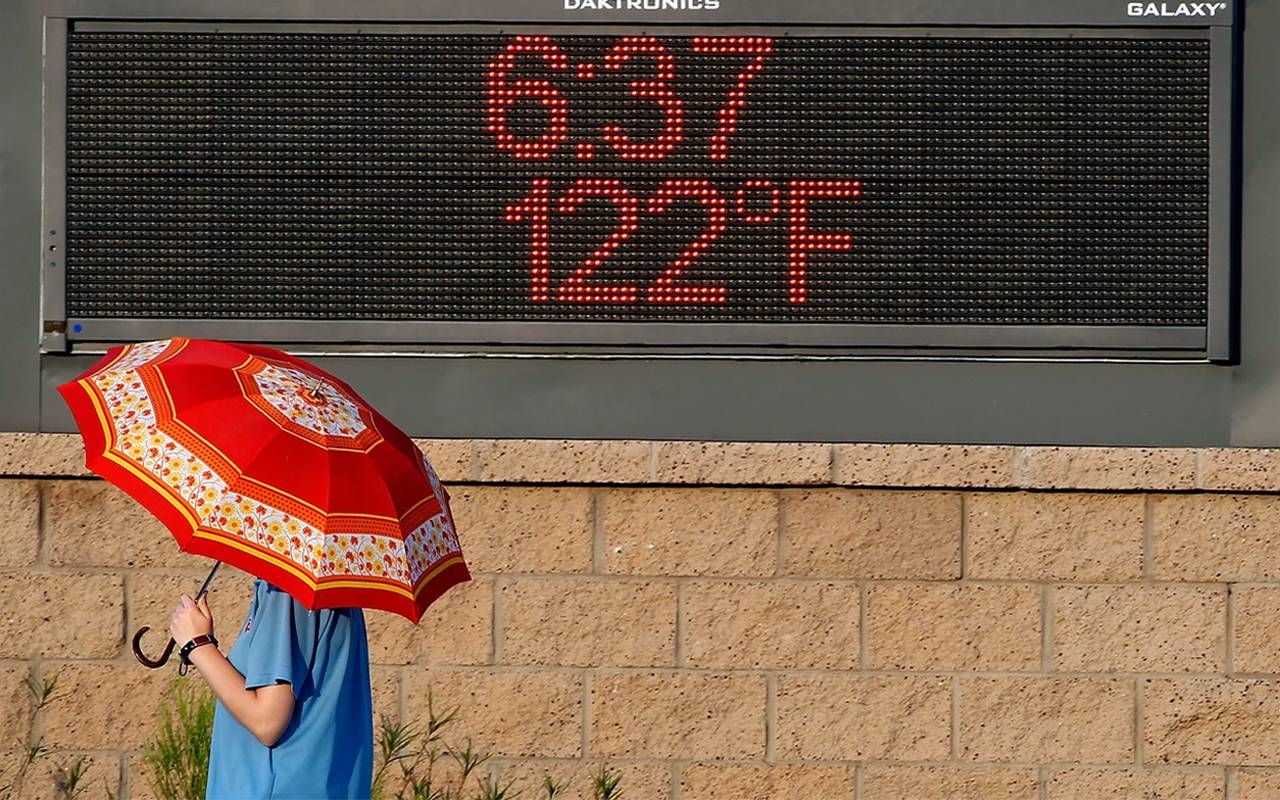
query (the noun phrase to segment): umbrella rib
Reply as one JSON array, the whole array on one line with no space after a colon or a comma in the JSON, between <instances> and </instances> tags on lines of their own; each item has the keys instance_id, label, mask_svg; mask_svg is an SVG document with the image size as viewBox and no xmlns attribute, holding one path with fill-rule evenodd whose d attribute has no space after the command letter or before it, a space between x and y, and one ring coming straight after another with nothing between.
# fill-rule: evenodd
<instances>
[{"instance_id":1,"label":"umbrella rib","mask_svg":"<svg viewBox=\"0 0 1280 800\"><path fill-rule=\"evenodd\" d=\"M435 541L423 543L420 568L438 564L429 581L426 574L408 575L409 590L417 579L423 582L418 593L380 584L408 566L399 562L388 572L380 566L394 557L385 547L364 549L353 570L341 570L346 554L333 560L331 574L313 560L332 561L313 547L342 534L383 545L399 540L398 549L408 550L405 521L421 519L433 494L446 498L425 456L411 438L365 401L350 385L310 363L264 346L177 337L141 343L136 357L122 362L136 345L112 348L86 377L118 363L139 370L153 365L160 390L148 381L141 399L138 384L120 387L103 402L76 387L84 376L56 387L69 406L87 448L113 436L109 429L98 432L135 402L143 406L127 413L137 427L127 435L167 436L162 453L150 439L127 440L130 456L139 446L148 448L142 461L132 466L99 458L85 458L90 469L125 490L170 527L183 550L258 572L291 572L310 590L284 580L309 608L317 603L318 579L331 576L349 590L343 600L357 607L387 609L418 623L424 607L451 585L471 578L456 542L450 542L449 560L425 563L426 555L439 549ZM372 435L355 437L350 448L337 445L353 438L333 435L319 439L286 428L270 409L250 400L275 426L243 415L256 413L242 402L246 395L231 390L226 375L228 369L241 380L254 357L329 382L355 403ZM332 429L325 419L308 418L298 424L321 435ZM211 533L185 536L188 520ZM214 348L240 353L245 358L237 365ZM361 580L362 565L371 561L374 578ZM299 523L307 527L306 547L297 536ZM205 594L217 568L215 564L200 591ZM140 653L135 635L134 652L145 665L154 666ZM297 421L296 415L274 403L276 410ZM185 500L195 516L187 513L177 499ZM336 500L345 503L345 511L334 510ZM150 426L144 424L147 413L155 413ZM183 518L171 516L175 505Z\"/></svg>"}]
</instances>

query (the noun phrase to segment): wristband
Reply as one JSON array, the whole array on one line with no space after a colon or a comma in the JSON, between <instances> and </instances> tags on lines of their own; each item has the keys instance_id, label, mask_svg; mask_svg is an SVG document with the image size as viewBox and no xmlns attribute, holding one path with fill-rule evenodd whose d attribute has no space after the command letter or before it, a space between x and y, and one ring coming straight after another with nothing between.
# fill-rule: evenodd
<instances>
[{"instance_id":1,"label":"wristband","mask_svg":"<svg viewBox=\"0 0 1280 800\"><path fill-rule=\"evenodd\" d=\"M189 656L194 649L205 644L212 644L216 647L218 643L215 637L211 634L200 634L193 638L183 645L179 652L180 659L179 674L184 676L191 663Z\"/></svg>"}]
</instances>

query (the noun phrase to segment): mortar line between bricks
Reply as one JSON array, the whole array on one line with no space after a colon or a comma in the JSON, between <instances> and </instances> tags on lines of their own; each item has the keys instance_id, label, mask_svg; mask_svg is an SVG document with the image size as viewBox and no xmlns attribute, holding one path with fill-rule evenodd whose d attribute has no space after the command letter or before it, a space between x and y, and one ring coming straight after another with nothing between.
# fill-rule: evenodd
<instances>
[{"instance_id":1,"label":"mortar line between bricks","mask_svg":"<svg viewBox=\"0 0 1280 800\"><path fill-rule=\"evenodd\" d=\"M974 769L1000 768L1014 770L1036 770L1042 767L1048 770L1075 770L1083 768L1110 771L1133 771L1133 763L1097 762L967 761L876 759L817 759L789 758L774 762L779 766L805 766L844 767L852 770L862 767L943 767L963 770ZM709 761L714 766L736 766L759 767L762 761L756 757L708 758L695 760L652 756L648 755L628 756L615 754L595 756L585 760L580 756L509 756L495 757L500 763L509 766L516 764L543 764L559 766L580 766L584 760L633 765L689 766L702 761ZM1152 764L1148 768L1162 773L1219 774L1230 767L1218 765ZM120 751L102 750L58 750L62 753L113 754Z\"/></svg>"},{"instance_id":2,"label":"mortar line between bricks","mask_svg":"<svg viewBox=\"0 0 1280 800\"><path fill-rule=\"evenodd\" d=\"M868 606L869 602L868 589L865 584L860 583L857 585L859 606L858 611L859 633L859 670L864 671L868 670L869 659Z\"/></svg>"},{"instance_id":3,"label":"mortar line between bricks","mask_svg":"<svg viewBox=\"0 0 1280 800\"><path fill-rule=\"evenodd\" d=\"M853 772L854 796L855 800L861 800L863 793L863 780L865 768L864 763L858 763L853 766Z\"/></svg>"},{"instance_id":4,"label":"mortar line between bricks","mask_svg":"<svg viewBox=\"0 0 1280 800\"><path fill-rule=\"evenodd\" d=\"M1043 769L1048 772L1084 769L1119 772L1135 770L1133 763L1069 762L974 761L955 762L936 760L929 761L917 760L868 759L859 761L822 759L817 760L791 759L777 763L789 766L801 766L810 765L830 767L843 765L853 768L939 767L963 770L996 768L1014 770L1036 770ZM1145 765L1145 769L1163 773L1216 774L1226 769L1220 765L1153 764ZM751 765L750 761L717 759L717 763Z\"/></svg>"},{"instance_id":5,"label":"mortar line between bricks","mask_svg":"<svg viewBox=\"0 0 1280 800\"><path fill-rule=\"evenodd\" d=\"M774 574L775 578L785 576L785 562L786 556L784 532L785 528L785 499L782 493L775 490L772 494L776 504L775 523L775 565Z\"/></svg>"},{"instance_id":6,"label":"mortar line between bricks","mask_svg":"<svg viewBox=\"0 0 1280 800\"><path fill-rule=\"evenodd\" d=\"M124 750L107 748L58 748L48 751L54 753L61 755L98 757L107 759L119 756L129 757L132 754L140 754L140 751L125 749Z\"/></svg>"},{"instance_id":7,"label":"mortar line between bricks","mask_svg":"<svg viewBox=\"0 0 1280 800\"><path fill-rule=\"evenodd\" d=\"M508 581L505 577L494 578L493 587L492 624L491 647L491 664L495 666L501 664L505 658L504 638L505 632L505 591Z\"/></svg>"},{"instance_id":8,"label":"mortar line between bricks","mask_svg":"<svg viewBox=\"0 0 1280 800\"><path fill-rule=\"evenodd\" d=\"M1039 796L1040 800L1049 800L1048 790L1049 776L1047 767L1041 765L1038 770Z\"/></svg>"},{"instance_id":9,"label":"mortar line between bricks","mask_svg":"<svg viewBox=\"0 0 1280 800\"><path fill-rule=\"evenodd\" d=\"M1053 609L1054 604L1053 587L1047 583L1041 590L1042 659L1041 668L1044 673L1053 673L1055 662L1053 647L1053 622L1054 618Z\"/></svg>"},{"instance_id":10,"label":"mortar line between bricks","mask_svg":"<svg viewBox=\"0 0 1280 800\"><path fill-rule=\"evenodd\" d=\"M766 582L776 585L821 585L834 584L851 588L860 584L892 586L931 585L957 586L960 582L954 577L915 579L891 578L870 578L865 576L725 575L710 573L701 574L619 573L597 575L590 573L526 573L506 572L490 573L472 572L473 577L480 578L536 580L633 582L638 583L684 580L723 583L752 584ZM1220 589L1224 584L1223 580L1183 581L1169 580L1138 584L1121 580L1113 581L1087 581L1073 582L1054 580L984 578L963 580L963 585L970 587L993 586L1040 587L1048 585L1116 589L1137 585L1144 589L1159 588L1181 588ZM1280 577L1273 581L1230 581L1240 588L1280 588ZM81 573L87 570L110 572L107 568L69 569L49 574ZM26 574L41 574L22 570L9 570Z\"/></svg>"},{"instance_id":11,"label":"mortar line between bricks","mask_svg":"<svg viewBox=\"0 0 1280 800\"><path fill-rule=\"evenodd\" d=\"M583 759L589 758L591 754L590 739L592 723L591 706L590 702L592 686L591 680L592 676L589 670L581 672L582 692L582 708L581 715L582 723L580 735L580 752Z\"/></svg>"},{"instance_id":12,"label":"mortar line between bricks","mask_svg":"<svg viewBox=\"0 0 1280 800\"><path fill-rule=\"evenodd\" d=\"M675 583L676 599L674 637L674 662L677 667L686 667L684 639L684 608L686 579L677 579Z\"/></svg>"},{"instance_id":13,"label":"mortar line between bricks","mask_svg":"<svg viewBox=\"0 0 1280 800\"><path fill-rule=\"evenodd\" d=\"M712 488L826 488L859 490L872 489L911 491L923 489L938 490L980 490L986 492L1040 492L1118 494L1148 493L1155 491L1165 494L1207 494L1280 496L1280 484L1273 488L1254 488L1226 485L1203 488L1194 477L1187 485L1160 486L1134 481L1133 485L1105 486L1082 482L1059 485L1028 485L1016 474L1021 470L1019 453L1014 453L1015 477L1008 485L996 485L957 481L942 483L861 483L854 485L832 482L797 480L781 482L742 481L730 482L723 481L669 480L660 483L647 478L579 480L575 481L562 478L534 478L517 476L505 479L484 477L483 466L474 458L471 473L474 477L458 480L445 479L449 485L461 488L482 486L539 487L564 486L572 487L669 488L694 486ZM72 474L54 471L34 472L0 472L0 479L91 482L103 480L94 474Z\"/></svg>"},{"instance_id":14,"label":"mortar line between bricks","mask_svg":"<svg viewBox=\"0 0 1280 800\"><path fill-rule=\"evenodd\" d=\"M1155 492L1163 494L1206 494L1280 496L1280 486L1268 489L1227 486L1201 489L1191 486L1155 486L1136 482L1132 485L1110 486L1083 483L1048 486L1011 484L999 485L957 481L942 483L909 482L887 483L835 483L802 479L786 481L670 479L662 482L651 481L645 478L577 480L561 477L451 480L441 477L449 487L462 489L486 487L531 488L612 488L625 489L704 488L841 489L852 492L879 490L910 492L923 490L942 491L969 491L1019 493L1105 494L1128 495ZM103 480L95 475L83 476L46 473L0 473L0 480L18 480L71 482L76 481L88 483Z\"/></svg>"},{"instance_id":15,"label":"mortar line between bricks","mask_svg":"<svg viewBox=\"0 0 1280 800\"><path fill-rule=\"evenodd\" d=\"M1142 530L1143 542L1142 567L1141 574L1144 582L1152 582L1154 574L1152 526L1152 519L1153 501L1150 493L1145 493L1143 507L1143 523Z\"/></svg>"},{"instance_id":16,"label":"mortar line between bricks","mask_svg":"<svg viewBox=\"0 0 1280 800\"><path fill-rule=\"evenodd\" d=\"M1224 797L1228 800L1235 800L1238 792L1238 767L1234 766L1227 766L1224 771Z\"/></svg>"},{"instance_id":17,"label":"mortar line between bricks","mask_svg":"<svg viewBox=\"0 0 1280 800\"><path fill-rule=\"evenodd\" d=\"M776 756L776 711L777 675L769 672L766 676L766 693L764 713L765 741L765 751L764 760L768 763L773 763Z\"/></svg>"},{"instance_id":18,"label":"mortar line between bricks","mask_svg":"<svg viewBox=\"0 0 1280 800\"><path fill-rule=\"evenodd\" d=\"M682 800L683 784L683 775L688 768L691 762L684 759L678 759L671 762L671 796L672 800Z\"/></svg>"},{"instance_id":19,"label":"mortar line between bricks","mask_svg":"<svg viewBox=\"0 0 1280 800\"><path fill-rule=\"evenodd\" d=\"M129 631L133 629L131 617L132 613L130 600L131 592L131 571L125 571L122 576L122 584L123 598L122 603L123 629L120 645L122 649L129 640Z\"/></svg>"},{"instance_id":20,"label":"mortar line between bricks","mask_svg":"<svg viewBox=\"0 0 1280 800\"><path fill-rule=\"evenodd\" d=\"M1224 661L1225 677L1232 678L1235 674L1234 654L1235 644L1234 626L1235 610L1235 593L1233 584L1227 582L1226 586L1225 621L1226 629L1224 639Z\"/></svg>"},{"instance_id":21,"label":"mortar line between bricks","mask_svg":"<svg viewBox=\"0 0 1280 800\"><path fill-rule=\"evenodd\" d=\"M923 578L871 577L864 575L773 575L767 574L745 575L730 575L711 573L626 573L471 571L474 579L551 579L567 581L633 582L670 581L685 579L748 584L764 581L780 585L812 585L833 583L851 587L858 584L907 586L918 584L956 586L958 581L955 575ZM1028 586L1061 585L1118 588L1137 585L1144 589L1157 588L1183 588L1220 589L1227 582L1240 588L1280 588L1280 575L1273 579L1236 580L1229 578L1194 580L1155 580L1139 584L1124 580L1089 580L1071 581L1024 578L970 578L963 581L966 586ZM65 576L121 574L126 568L111 565L86 564L37 568L9 567L0 569L0 575ZM207 570L193 571L181 568L133 567L126 570L133 576L180 578L198 581L207 575Z\"/></svg>"},{"instance_id":22,"label":"mortar line between bricks","mask_svg":"<svg viewBox=\"0 0 1280 800\"><path fill-rule=\"evenodd\" d=\"M923 490L944 492L977 491L985 493L1015 493L1133 495L1157 492L1164 494L1206 494L1280 496L1280 485L1273 489L1225 488L1199 489L1192 486L1157 486L1136 482L1132 485L1118 486L1104 486L1081 483L1051 486L995 485L958 481L942 483L909 482L887 483L837 483L799 479L787 481L733 480L670 479L656 482L641 478L625 480L574 480L556 477L456 481L446 481L449 487L462 489L487 487L526 488L678 489L683 488L742 489L796 489L800 490L833 489L854 493L871 490L882 491L915 492ZM74 477L20 475L7 477L17 479L80 480ZM102 480L95 476L86 480Z\"/></svg>"},{"instance_id":23,"label":"mortar line between bricks","mask_svg":"<svg viewBox=\"0 0 1280 800\"><path fill-rule=\"evenodd\" d=\"M950 705L949 748L949 759L956 762L959 758L959 680L953 676L949 682Z\"/></svg>"},{"instance_id":24,"label":"mortar line between bricks","mask_svg":"<svg viewBox=\"0 0 1280 800\"><path fill-rule=\"evenodd\" d=\"M969 500L969 492L959 492L960 504L959 568L959 580L965 580L968 576L968 528L967 523Z\"/></svg>"},{"instance_id":25,"label":"mortar line between bricks","mask_svg":"<svg viewBox=\"0 0 1280 800\"><path fill-rule=\"evenodd\" d=\"M46 534L46 508L45 481L37 481L36 486L37 497L36 522L37 545L36 556L36 563L42 565L48 565L47 542L49 538Z\"/></svg>"},{"instance_id":26,"label":"mortar line between bricks","mask_svg":"<svg viewBox=\"0 0 1280 800\"><path fill-rule=\"evenodd\" d=\"M502 762L494 758L487 766L487 778L490 785L496 785L500 779L502 766Z\"/></svg>"},{"instance_id":27,"label":"mortar line between bricks","mask_svg":"<svg viewBox=\"0 0 1280 800\"><path fill-rule=\"evenodd\" d=\"M46 709L36 709L33 702L27 743L29 747L42 740L45 733L45 722ZM44 685L44 659L37 657L31 661L28 676L38 688Z\"/></svg>"},{"instance_id":28,"label":"mortar line between bricks","mask_svg":"<svg viewBox=\"0 0 1280 800\"><path fill-rule=\"evenodd\" d=\"M128 766L130 759L127 751L118 751L118 789L120 798L132 798L133 793L129 776Z\"/></svg>"},{"instance_id":29,"label":"mortar line between bricks","mask_svg":"<svg viewBox=\"0 0 1280 800\"><path fill-rule=\"evenodd\" d=\"M582 766L584 761L598 762L594 766L614 764L614 762L635 765L658 765L670 767L674 764L687 763L678 758L666 758L648 755L630 756L618 754L602 754L585 759L581 756L525 755L513 755L493 756L493 760L505 768L522 764L545 764L549 766ZM744 757L736 759L714 759L716 764L730 764L759 765L759 759L751 760Z\"/></svg>"},{"instance_id":30,"label":"mortar line between bricks","mask_svg":"<svg viewBox=\"0 0 1280 800\"><path fill-rule=\"evenodd\" d=\"M1133 718L1134 730L1134 765L1139 768L1144 767L1145 755L1144 739L1145 715L1145 704L1143 683L1141 679L1134 679L1134 714Z\"/></svg>"},{"instance_id":31,"label":"mortar line between bricks","mask_svg":"<svg viewBox=\"0 0 1280 800\"><path fill-rule=\"evenodd\" d=\"M652 674L677 676L726 677L753 677L762 679L769 673L788 676L845 679L851 680L870 677L926 680L947 678L968 679L998 679L1041 681L1069 680L1106 683L1122 681L1145 680L1177 681L1187 683L1219 683L1226 679L1220 672L1180 673L1086 672L1058 672L1048 675L1035 671L893 670L862 670L855 668L842 669L821 667L752 667L748 668L597 665L588 664L558 665L530 663L514 664L429 664L432 673L483 673L490 672L516 674L543 673L565 675L574 675L587 668L599 675L631 676ZM43 657L42 664L56 668L83 666L129 666L138 662L126 654L112 658L92 658L74 659ZM1230 680L1268 680L1280 683L1280 673L1241 673ZM0 665L24 663L22 659L0 660ZM374 666L401 666L374 662Z\"/></svg>"},{"instance_id":32,"label":"mortar line between bricks","mask_svg":"<svg viewBox=\"0 0 1280 800\"><path fill-rule=\"evenodd\" d=\"M407 717L407 691L406 681L408 665L400 665L397 670L398 674L397 691L397 724L403 724Z\"/></svg>"},{"instance_id":33,"label":"mortar line between bricks","mask_svg":"<svg viewBox=\"0 0 1280 800\"><path fill-rule=\"evenodd\" d=\"M606 571L606 559L602 515L604 500L602 493L599 489L593 489L590 494L592 550L592 572L597 575L603 575Z\"/></svg>"}]
</instances>

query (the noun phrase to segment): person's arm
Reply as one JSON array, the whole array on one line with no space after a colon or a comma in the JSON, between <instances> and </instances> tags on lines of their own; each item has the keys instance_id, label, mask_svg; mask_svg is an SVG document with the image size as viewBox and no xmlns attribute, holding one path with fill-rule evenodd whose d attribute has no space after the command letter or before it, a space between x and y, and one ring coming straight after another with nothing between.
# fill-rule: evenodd
<instances>
[{"instance_id":1,"label":"person's arm","mask_svg":"<svg viewBox=\"0 0 1280 800\"><path fill-rule=\"evenodd\" d=\"M295 699L293 688L288 682L245 689L246 679L215 645L203 645L194 649L189 656L191 663L200 671L215 694L232 715L237 720L268 748L277 743L288 725L294 709ZM213 620L204 595L198 604L192 602L190 597L184 594L171 619L170 633L180 646L198 634L213 634Z\"/></svg>"}]
</instances>

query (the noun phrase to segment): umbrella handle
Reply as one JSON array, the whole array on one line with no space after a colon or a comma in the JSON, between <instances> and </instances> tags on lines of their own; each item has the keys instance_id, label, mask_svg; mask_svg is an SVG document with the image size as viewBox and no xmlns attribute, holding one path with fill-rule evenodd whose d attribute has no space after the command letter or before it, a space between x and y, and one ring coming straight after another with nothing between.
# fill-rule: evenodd
<instances>
[{"instance_id":1,"label":"umbrella handle","mask_svg":"<svg viewBox=\"0 0 1280 800\"><path fill-rule=\"evenodd\" d=\"M140 641L143 635L150 629L149 626L142 626L135 634L132 641L132 647L135 655L139 662L148 667L153 669L161 667L168 661L176 645L175 641L171 636L168 643L162 654L158 659L152 659L147 657L142 651L140 645Z\"/></svg>"},{"instance_id":2,"label":"umbrella handle","mask_svg":"<svg viewBox=\"0 0 1280 800\"><path fill-rule=\"evenodd\" d=\"M167 645L161 656L157 659L151 659L142 652L140 641L143 635L150 630L149 626L142 626L134 635L132 641L132 649L138 661L146 667L154 669L164 666L170 657L176 645L176 641L170 637ZM195 598L196 602L206 593L208 586L221 563L219 560L214 565L201 587ZM185 675L185 669L181 670Z\"/></svg>"}]
</instances>

